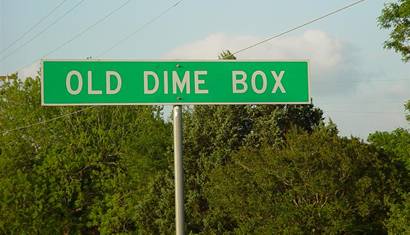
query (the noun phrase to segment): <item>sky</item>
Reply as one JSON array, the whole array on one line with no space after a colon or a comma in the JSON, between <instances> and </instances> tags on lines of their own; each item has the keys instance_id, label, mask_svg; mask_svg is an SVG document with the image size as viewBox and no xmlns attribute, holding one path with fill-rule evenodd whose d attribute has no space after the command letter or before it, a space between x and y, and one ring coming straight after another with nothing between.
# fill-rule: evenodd
<instances>
[{"instance_id":1,"label":"sky","mask_svg":"<svg viewBox=\"0 0 410 235\"><path fill-rule=\"evenodd\" d=\"M312 1L290 0L286 1L268 0L247 1L243 0L209 0L205 1L193 0L120 0L116 1L108 0L0 0L0 76L18 71L20 77L33 76L38 72L40 58L57 59L83 59L87 58L151 60L160 59L216 59L223 50L236 51L354 2L346 0L318 0ZM311 75L311 94L314 105L322 109L326 118L336 123L342 136L357 136L366 140L369 133L377 131L390 131L400 127L410 128L409 124L405 119L404 103L410 99L410 64L402 61L400 56L394 52L383 48L383 43L388 37L390 31L380 29L377 24L377 19L386 1L378 0L367 0L353 7L258 46L237 54L238 60L309 60ZM108 17L103 17L115 9L119 9ZM128 40L121 40L129 35Z\"/></svg>"}]
</instances>

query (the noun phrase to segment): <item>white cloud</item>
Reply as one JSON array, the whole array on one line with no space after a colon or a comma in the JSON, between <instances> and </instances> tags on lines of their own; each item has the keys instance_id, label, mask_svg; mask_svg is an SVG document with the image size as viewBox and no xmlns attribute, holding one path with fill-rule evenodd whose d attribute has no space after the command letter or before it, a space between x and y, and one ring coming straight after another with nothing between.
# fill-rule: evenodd
<instances>
[{"instance_id":1,"label":"white cloud","mask_svg":"<svg viewBox=\"0 0 410 235\"><path fill-rule=\"evenodd\" d=\"M320 30L308 30L301 35L281 37L237 54L238 60L254 59L285 60L309 60L313 93L318 94L328 94L352 92L357 84L350 81L360 76L355 68L356 64L353 54L348 51L349 45L339 40ZM229 49L232 53L262 40L263 38L254 36L244 35L234 36L221 33L215 33L204 38L178 47L163 56L168 59L216 59L221 52Z\"/></svg>"},{"instance_id":2,"label":"white cloud","mask_svg":"<svg viewBox=\"0 0 410 235\"><path fill-rule=\"evenodd\" d=\"M410 80L406 81L409 77L393 77L388 67L384 68L378 67L375 74L373 66L369 72L364 65L365 59L360 55L361 51L348 42L344 42L322 31L316 30L309 30L299 35L293 36L284 36L237 54L239 60L253 59L284 60L301 60L308 59L310 63L312 90L313 102L317 104L338 124L342 135L353 135L367 138L368 133L378 130L391 130L398 127L409 127L404 117L403 105L405 100L410 98L410 89L409 91ZM168 59L216 59L221 52L228 49L234 52L264 39L260 37L245 35L234 36L221 33L215 33L196 41L177 47L163 56ZM393 81L383 81L389 79Z\"/></svg>"},{"instance_id":3,"label":"white cloud","mask_svg":"<svg viewBox=\"0 0 410 235\"><path fill-rule=\"evenodd\" d=\"M322 75L334 70L342 61L344 56L343 43L322 31L316 30L309 30L298 36L293 36L278 38L257 47L244 51L237 55L238 59L253 59L292 60L310 60L312 71L321 71L316 73ZM257 42L263 40L263 38L254 36L233 36L221 33L217 33L209 35L205 38L176 48L165 55L166 58L179 59L216 59L221 52L228 49L232 52L244 48Z\"/></svg>"}]
</instances>

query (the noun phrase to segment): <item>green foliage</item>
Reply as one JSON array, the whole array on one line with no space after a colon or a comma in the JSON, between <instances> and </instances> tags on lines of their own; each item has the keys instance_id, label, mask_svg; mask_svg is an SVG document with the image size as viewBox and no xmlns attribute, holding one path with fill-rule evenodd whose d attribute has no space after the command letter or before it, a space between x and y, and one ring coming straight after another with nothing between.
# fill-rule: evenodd
<instances>
[{"instance_id":1,"label":"green foliage","mask_svg":"<svg viewBox=\"0 0 410 235\"><path fill-rule=\"evenodd\" d=\"M381 151L387 153L394 162L399 165L404 165L406 168L401 171L402 177L398 178L403 180L395 190L401 195L400 199L389 201L391 207L390 212L390 216L386 222L389 233L394 234L409 234L410 232L410 209L410 138L410 134L409 130L400 128L390 132L379 132L369 135L368 141ZM410 110L410 101L405 106L406 110ZM410 122L409 116L406 117Z\"/></svg>"},{"instance_id":2,"label":"green foliage","mask_svg":"<svg viewBox=\"0 0 410 235\"><path fill-rule=\"evenodd\" d=\"M408 192L402 196L403 200L401 203L397 203L392 205L391 207L390 216L387 224L388 230L390 234L409 234L410 232L410 222L409 224L410 218L410 193Z\"/></svg>"},{"instance_id":3,"label":"green foliage","mask_svg":"<svg viewBox=\"0 0 410 235\"><path fill-rule=\"evenodd\" d=\"M171 153L171 127L160 118L160 107L101 107L89 108L74 115L68 114L80 109L72 108L40 107L39 79L27 79L23 82L14 77L2 84L0 106L0 189L0 233L57 234L100 233L105 234L120 233L134 230L145 225L139 223L135 215L142 203L149 185L150 179L156 176L155 170L166 169ZM57 116L64 116L57 120L15 131L5 132L28 124L51 119Z\"/></svg>"},{"instance_id":4,"label":"green foliage","mask_svg":"<svg viewBox=\"0 0 410 235\"><path fill-rule=\"evenodd\" d=\"M311 105L210 105L189 107L184 110L185 217L187 234L323 234L383 234L388 231L394 234L408 234L409 207L409 172L405 167L409 162L409 131L402 128L390 133L378 132L370 136L368 145L355 138L340 138L335 123L324 124L321 110ZM0 234L171 234L175 233L174 218L174 190L171 123L163 121L161 106L88 107L84 109L73 107L41 107L39 78L19 80L14 76L0 79ZM235 59L231 52L227 51L221 54L220 59Z\"/></svg>"},{"instance_id":5,"label":"green foliage","mask_svg":"<svg viewBox=\"0 0 410 235\"><path fill-rule=\"evenodd\" d=\"M208 198L205 196L204 191L209 180L209 176L213 168L225 164L230 161L231 155L234 152L245 146L250 149L257 148L263 143L275 145L280 144L283 140L283 136L289 129L291 125L298 125L299 127L309 131L319 124L322 119L320 110L316 109L309 105L300 107L286 106L270 106L266 105L246 106L195 106L192 110L188 110L184 115L185 162L186 190L186 201L188 230L194 233L198 233L204 230L209 220L215 219L213 214L209 212ZM311 122L304 122L300 119L309 119Z\"/></svg>"},{"instance_id":6,"label":"green foliage","mask_svg":"<svg viewBox=\"0 0 410 235\"><path fill-rule=\"evenodd\" d=\"M242 148L253 149L259 149L262 144L278 146L285 140L284 136L294 125L310 133L320 125L322 120L322 112L311 105L301 106L273 106L265 105L249 106L226 105L208 106L195 106L184 111L184 162L185 184L185 214L188 234L207 233L209 224L224 219L229 221L230 217L214 214L217 213L209 208L209 198L205 192L209 186L209 181L215 167L223 166L231 161L232 154ZM152 181L151 190L158 192L148 197L143 209L146 213L140 217L145 221L151 221L149 226L145 228L144 233L172 233L174 218L173 177L172 165L170 165L169 170Z\"/></svg>"},{"instance_id":7,"label":"green foliage","mask_svg":"<svg viewBox=\"0 0 410 235\"><path fill-rule=\"evenodd\" d=\"M324 128L311 133L291 131L286 136L286 143L283 147L279 146L264 146L259 149L242 149L233 155L230 162L224 165L219 165L212 171L206 192L209 203L210 213L215 215L214 219L208 221L206 231L217 234L229 231L233 234L286 234L311 233L315 234L358 233L365 233L369 234L384 233L384 220L387 216L388 206L384 203L388 198L397 196L394 190L396 184L395 179L398 169L392 168L387 156L378 152L374 149L356 139L341 138Z\"/></svg>"},{"instance_id":8,"label":"green foliage","mask_svg":"<svg viewBox=\"0 0 410 235\"><path fill-rule=\"evenodd\" d=\"M391 29L390 37L385 43L385 47L389 49L393 49L397 52L401 54L404 61L410 61L410 0L398 0L398 2L394 2L386 4L381 14L378 19L379 24L380 28Z\"/></svg>"},{"instance_id":9,"label":"green foliage","mask_svg":"<svg viewBox=\"0 0 410 235\"><path fill-rule=\"evenodd\" d=\"M408 170L410 171L410 131L400 128L390 132L376 132L369 135L368 141L374 145L378 148L386 152L396 160L401 161L405 164Z\"/></svg>"}]
</instances>

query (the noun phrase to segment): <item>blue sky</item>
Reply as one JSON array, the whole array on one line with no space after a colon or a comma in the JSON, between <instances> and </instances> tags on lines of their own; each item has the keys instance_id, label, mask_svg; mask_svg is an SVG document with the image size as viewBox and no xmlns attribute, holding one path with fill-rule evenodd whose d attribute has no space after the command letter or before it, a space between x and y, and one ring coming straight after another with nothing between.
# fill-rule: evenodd
<instances>
[{"instance_id":1,"label":"blue sky","mask_svg":"<svg viewBox=\"0 0 410 235\"><path fill-rule=\"evenodd\" d=\"M405 121L403 104L410 98L410 66L401 61L400 56L391 51L383 49L383 42L388 36L388 31L378 29L376 20L385 1L368 0L354 7L254 48L237 55L238 59L264 59L278 60L309 59L311 64L311 73L312 96L314 104L323 109L326 116L331 118L338 126L342 135L351 135L367 138L368 133L378 130L388 131L400 127L409 128L409 124ZM310 1L290 0L286 1L266 0L249 1L239 0L183 0L178 6L173 8L156 21L138 31L134 36L102 55L105 59L162 59L166 58L187 59L216 59L219 52L224 49L235 51L253 43L301 24L311 19L353 2L344 0L320 0ZM123 8L63 47L52 53L48 53L91 25L109 12L128 0L85 0L76 8L42 34L20 49L15 50L82 0L66 0L59 9L12 47L0 55L0 75L17 71L23 76L33 74L38 68L38 60L47 54L46 58L81 59L88 57L99 58L101 54L124 37L140 27L178 1L167 0L132 0ZM0 52L9 45L62 1L53 0L0 0Z\"/></svg>"}]
</instances>

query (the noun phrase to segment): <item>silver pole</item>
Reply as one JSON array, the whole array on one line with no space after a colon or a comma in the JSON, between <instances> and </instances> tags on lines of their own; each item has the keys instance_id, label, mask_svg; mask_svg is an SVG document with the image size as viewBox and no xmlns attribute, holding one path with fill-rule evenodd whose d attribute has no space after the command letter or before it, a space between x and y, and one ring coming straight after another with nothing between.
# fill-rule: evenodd
<instances>
[{"instance_id":1,"label":"silver pole","mask_svg":"<svg viewBox=\"0 0 410 235\"><path fill-rule=\"evenodd\" d=\"M173 115L174 137L174 152L175 184L175 207L176 215L175 213L176 225L176 235L184 235L184 197L183 184L184 186L183 171L182 136L182 105L173 105Z\"/></svg>"}]
</instances>

